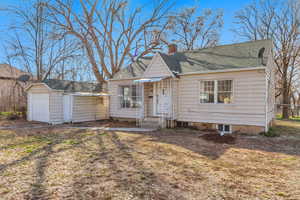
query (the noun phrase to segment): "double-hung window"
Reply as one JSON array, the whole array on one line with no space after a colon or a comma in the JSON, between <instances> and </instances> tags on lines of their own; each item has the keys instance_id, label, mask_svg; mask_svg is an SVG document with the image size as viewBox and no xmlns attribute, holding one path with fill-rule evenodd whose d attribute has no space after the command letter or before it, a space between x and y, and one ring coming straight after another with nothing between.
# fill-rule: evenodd
<instances>
[{"instance_id":1,"label":"double-hung window","mask_svg":"<svg viewBox=\"0 0 300 200\"><path fill-rule=\"evenodd\" d=\"M205 80L200 82L200 103L214 103L227 104L232 103L233 91L233 81L231 80Z\"/></svg>"},{"instance_id":2,"label":"double-hung window","mask_svg":"<svg viewBox=\"0 0 300 200\"><path fill-rule=\"evenodd\" d=\"M124 86L120 86L120 102L121 108L136 108L140 107L140 104L139 99L140 101L138 94L138 87L134 85L128 85Z\"/></svg>"},{"instance_id":3,"label":"double-hung window","mask_svg":"<svg viewBox=\"0 0 300 200\"><path fill-rule=\"evenodd\" d=\"M217 91L218 95L218 103L223 103L227 104L232 102L232 80L219 80L221 81L217 81L218 85Z\"/></svg>"},{"instance_id":4,"label":"double-hung window","mask_svg":"<svg viewBox=\"0 0 300 200\"><path fill-rule=\"evenodd\" d=\"M214 98L215 94L214 91L215 85L215 81L202 81L200 86L201 90L200 95L200 103L214 103Z\"/></svg>"}]
</instances>

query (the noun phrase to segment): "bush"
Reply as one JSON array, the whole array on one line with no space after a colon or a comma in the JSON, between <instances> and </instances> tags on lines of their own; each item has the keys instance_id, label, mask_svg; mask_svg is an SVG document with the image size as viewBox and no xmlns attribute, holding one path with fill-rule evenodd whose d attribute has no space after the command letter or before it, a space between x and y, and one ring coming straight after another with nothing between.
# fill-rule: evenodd
<instances>
[{"instance_id":1,"label":"bush","mask_svg":"<svg viewBox=\"0 0 300 200\"><path fill-rule=\"evenodd\" d=\"M275 129L271 127L268 132L261 132L260 135L262 135L266 137L279 137L280 135Z\"/></svg>"}]
</instances>

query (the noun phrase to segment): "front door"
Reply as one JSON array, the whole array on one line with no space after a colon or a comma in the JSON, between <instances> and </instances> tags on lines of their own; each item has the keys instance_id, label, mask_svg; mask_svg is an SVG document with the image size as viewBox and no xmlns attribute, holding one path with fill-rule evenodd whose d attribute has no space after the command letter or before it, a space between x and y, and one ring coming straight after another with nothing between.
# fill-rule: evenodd
<instances>
[{"instance_id":1,"label":"front door","mask_svg":"<svg viewBox=\"0 0 300 200\"><path fill-rule=\"evenodd\" d=\"M170 88L168 84L165 82L161 81L154 84L154 97L155 97L154 101L155 115L158 116L163 115L161 114L167 115L170 113L171 107L171 101Z\"/></svg>"},{"instance_id":2,"label":"front door","mask_svg":"<svg viewBox=\"0 0 300 200\"><path fill-rule=\"evenodd\" d=\"M49 112L49 94L35 93L37 94L33 93L35 94L31 94L31 102L32 116L32 120L35 121L45 122L49 122L49 117L50 119Z\"/></svg>"}]
</instances>

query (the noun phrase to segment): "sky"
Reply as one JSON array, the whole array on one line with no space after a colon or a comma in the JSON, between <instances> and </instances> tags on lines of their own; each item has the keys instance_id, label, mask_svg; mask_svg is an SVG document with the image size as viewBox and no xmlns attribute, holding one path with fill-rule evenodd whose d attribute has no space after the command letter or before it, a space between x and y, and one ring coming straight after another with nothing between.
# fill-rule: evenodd
<instances>
[{"instance_id":1,"label":"sky","mask_svg":"<svg viewBox=\"0 0 300 200\"><path fill-rule=\"evenodd\" d=\"M239 10L245 6L252 2L252 0L197 0L199 1L193 0L175 0L175 9L179 9L183 7L186 7L195 5L199 5L201 9L209 8L214 10L215 9L222 9L224 13L224 26L221 35L220 44L228 44L233 43L239 41L235 37L231 30L234 26L234 14ZM13 23L15 19L5 13L0 12L0 63L3 58L4 51L3 46L5 42L8 38L7 27L8 25ZM0 0L0 10L9 6L20 6L24 0ZM145 3L149 2L149 0L130 0L134 3Z\"/></svg>"}]
</instances>

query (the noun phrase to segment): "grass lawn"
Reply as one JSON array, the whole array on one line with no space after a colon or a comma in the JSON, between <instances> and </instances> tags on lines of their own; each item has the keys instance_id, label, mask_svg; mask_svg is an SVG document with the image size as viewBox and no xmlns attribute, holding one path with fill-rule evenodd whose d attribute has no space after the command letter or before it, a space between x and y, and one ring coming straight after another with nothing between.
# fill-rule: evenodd
<instances>
[{"instance_id":1,"label":"grass lawn","mask_svg":"<svg viewBox=\"0 0 300 200\"><path fill-rule=\"evenodd\" d=\"M231 143L218 143L204 139L199 131L183 129L171 130L165 130L149 133L110 132L55 128L49 129L18 129L14 131L0 130L0 199L108 199L152 199L156 200L171 199L189 200L196 199L300 199L300 123L284 121L279 121L275 131L280 132L281 136L272 138L262 136L234 135L235 141Z\"/></svg>"}]
</instances>

